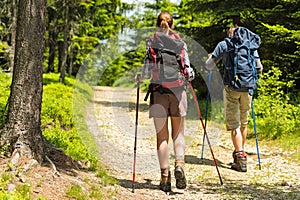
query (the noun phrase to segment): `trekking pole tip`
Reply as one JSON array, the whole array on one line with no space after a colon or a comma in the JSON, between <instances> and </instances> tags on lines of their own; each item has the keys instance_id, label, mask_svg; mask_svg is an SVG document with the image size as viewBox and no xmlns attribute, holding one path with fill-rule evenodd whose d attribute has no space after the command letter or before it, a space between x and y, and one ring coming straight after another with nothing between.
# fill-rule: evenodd
<instances>
[{"instance_id":1,"label":"trekking pole tip","mask_svg":"<svg viewBox=\"0 0 300 200\"><path fill-rule=\"evenodd\" d=\"M223 185L223 182L221 176L220 179L220 184Z\"/></svg>"},{"instance_id":2,"label":"trekking pole tip","mask_svg":"<svg viewBox=\"0 0 300 200\"><path fill-rule=\"evenodd\" d=\"M135 188L133 184L132 189L132 193L136 192L135 191Z\"/></svg>"}]
</instances>

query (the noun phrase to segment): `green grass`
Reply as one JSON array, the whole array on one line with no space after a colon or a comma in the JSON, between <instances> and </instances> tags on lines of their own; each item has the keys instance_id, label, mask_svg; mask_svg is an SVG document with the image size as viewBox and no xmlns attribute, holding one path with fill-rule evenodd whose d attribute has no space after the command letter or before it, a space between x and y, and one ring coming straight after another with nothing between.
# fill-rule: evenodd
<instances>
[{"instance_id":1,"label":"green grass","mask_svg":"<svg viewBox=\"0 0 300 200\"><path fill-rule=\"evenodd\" d=\"M96 177L101 178L101 183L103 186L112 185L119 184L118 180L108 175L106 171L108 171L105 168L101 167L99 167L97 173L96 172Z\"/></svg>"},{"instance_id":2,"label":"green grass","mask_svg":"<svg viewBox=\"0 0 300 200\"><path fill-rule=\"evenodd\" d=\"M85 179L85 183L89 183L91 189L87 190L83 190L81 186L76 184L71 186L66 192L67 197L79 200L91 199L95 199L99 200L106 199L113 196L115 191L106 190L104 194L101 189L106 186L119 184L118 180L108 175L105 168L103 166L99 165L98 166L95 173L95 177L99 178L99 182L92 181Z\"/></svg>"},{"instance_id":3,"label":"green grass","mask_svg":"<svg viewBox=\"0 0 300 200\"><path fill-rule=\"evenodd\" d=\"M86 199L86 195L81 187L82 186L76 185L72 185L66 193L67 197L78 200L84 200Z\"/></svg>"}]
</instances>

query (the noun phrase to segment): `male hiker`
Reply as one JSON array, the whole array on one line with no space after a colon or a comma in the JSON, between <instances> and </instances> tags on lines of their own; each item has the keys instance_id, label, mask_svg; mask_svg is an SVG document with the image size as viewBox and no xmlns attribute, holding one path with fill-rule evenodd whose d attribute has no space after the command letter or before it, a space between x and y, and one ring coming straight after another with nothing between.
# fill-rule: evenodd
<instances>
[{"instance_id":1,"label":"male hiker","mask_svg":"<svg viewBox=\"0 0 300 200\"><path fill-rule=\"evenodd\" d=\"M227 130L231 132L231 137L234 148L232 169L241 172L247 172L247 159L244 151L244 147L247 135L247 127L249 111L251 107L251 102L253 94L253 90L256 89L257 72L260 73L263 67L260 61L257 51L260 44L260 38L254 33L243 27L234 26L229 29L227 38L217 44L213 52L209 54L206 63L206 69L212 69L218 61L222 59L225 68L224 71L223 82L225 86L224 91L224 101L226 125Z\"/></svg>"}]
</instances>

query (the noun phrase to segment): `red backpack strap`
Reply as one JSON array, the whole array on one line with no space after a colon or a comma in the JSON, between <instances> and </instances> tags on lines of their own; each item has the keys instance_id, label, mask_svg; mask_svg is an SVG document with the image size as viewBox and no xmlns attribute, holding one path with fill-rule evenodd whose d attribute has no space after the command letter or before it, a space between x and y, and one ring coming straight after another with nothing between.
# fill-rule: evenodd
<instances>
[{"instance_id":1,"label":"red backpack strap","mask_svg":"<svg viewBox=\"0 0 300 200\"><path fill-rule=\"evenodd\" d=\"M182 68L182 74L185 76L187 76L187 71L186 67L184 63L184 57L185 51L183 48L180 53L180 61Z\"/></svg>"},{"instance_id":2,"label":"red backpack strap","mask_svg":"<svg viewBox=\"0 0 300 200\"><path fill-rule=\"evenodd\" d=\"M155 81L159 80L159 75L157 63L157 57L155 52L153 48L152 49L152 44L151 42L156 38L158 38L158 36L156 32L154 36L150 36L149 44L148 45L149 51L153 59L152 77L153 80Z\"/></svg>"},{"instance_id":3,"label":"red backpack strap","mask_svg":"<svg viewBox=\"0 0 300 200\"><path fill-rule=\"evenodd\" d=\"M174 39L183 40L181 38L177 33L173 32L170 34L171 39L172 38Z\"/></svg>"},{"instance_id":4,"label":"red backpack strap","mask_svg":"<svg viewBox=\"0 0 300 200\"><path fill-rule=\"evenodd\" d=\"M179 56L180 54L180 63L182 67L181 72L185 77L187 75L187 71L184 63L184 55L185 51L184 53L185 50L183 49L181 50ZM172 32L172 34L170 36L171 38L180 40L182 41L181 37L176 33Z\"/></svg>"}]
</instances>

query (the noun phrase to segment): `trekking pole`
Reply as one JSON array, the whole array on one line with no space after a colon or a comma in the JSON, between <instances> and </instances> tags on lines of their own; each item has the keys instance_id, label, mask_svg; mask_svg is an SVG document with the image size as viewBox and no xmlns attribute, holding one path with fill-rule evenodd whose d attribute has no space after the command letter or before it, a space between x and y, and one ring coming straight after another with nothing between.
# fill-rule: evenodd
<instances>
[{"instance_id":1,"label":"trekking pole","mask_svg":"<svg viewBox=\"0 0 300 200\"><path fill-rule=\"evenodd\" d=\"M206 100L206 104L205 119L205 128L207 127L208 111L208 105L210 97L210 84L212 76L212 70L209 71L208 82L208 91ZM204 149L205 138L205 134L203 135L202 150L201 155L201 159L203 159Z\"/></svg>"},{"instance_id":2,"label":"trekking pole","mask_svg":"<svg viewBox=\"0 0 300 200\"><path fill-rule=\"evenodd\" d=\"M205 125L204 124L202 116L200 110L196 96L191 82L189 82L189 85L193 96L194 102L196 106L198 113L202 126L204 130L204 134L206 137L211 153L214 161L215 167L216 167L219 178L221 185L223 185L223 182L217 165L211 145L207 134Z\"/></svg>"},{"instance_id":3,"label":"trekking pole","mask_svg":"<svg viewBox=\"0 0 300 200\"><path fill-rule=\"evenodd\" d=\"M137 83L137 93L136 106L136 110L135 127L135 132L134 149L134 154L133 171L132 188L132 193L134 193L135 188L135 184L136 162L136 158L137 142L137 135L138 119L139 102L139 90L140 84L139 75L137 78L138 82Z\"/></svg>"},{"instance_id":4,"label":"trekking pole","mask_svg":"<svg viewBox=\"0 0 300 200\"><path fill-rule=\"evenodd\" d=\"M261 170L260 155L258 144L258 137L256 127L255 113L254 110L254 100L253 98L251 102L252 112L252 116L254 127L254 134L256 138L256 145L258 160L259 170Z\"/></svg>"}]
</instances>

